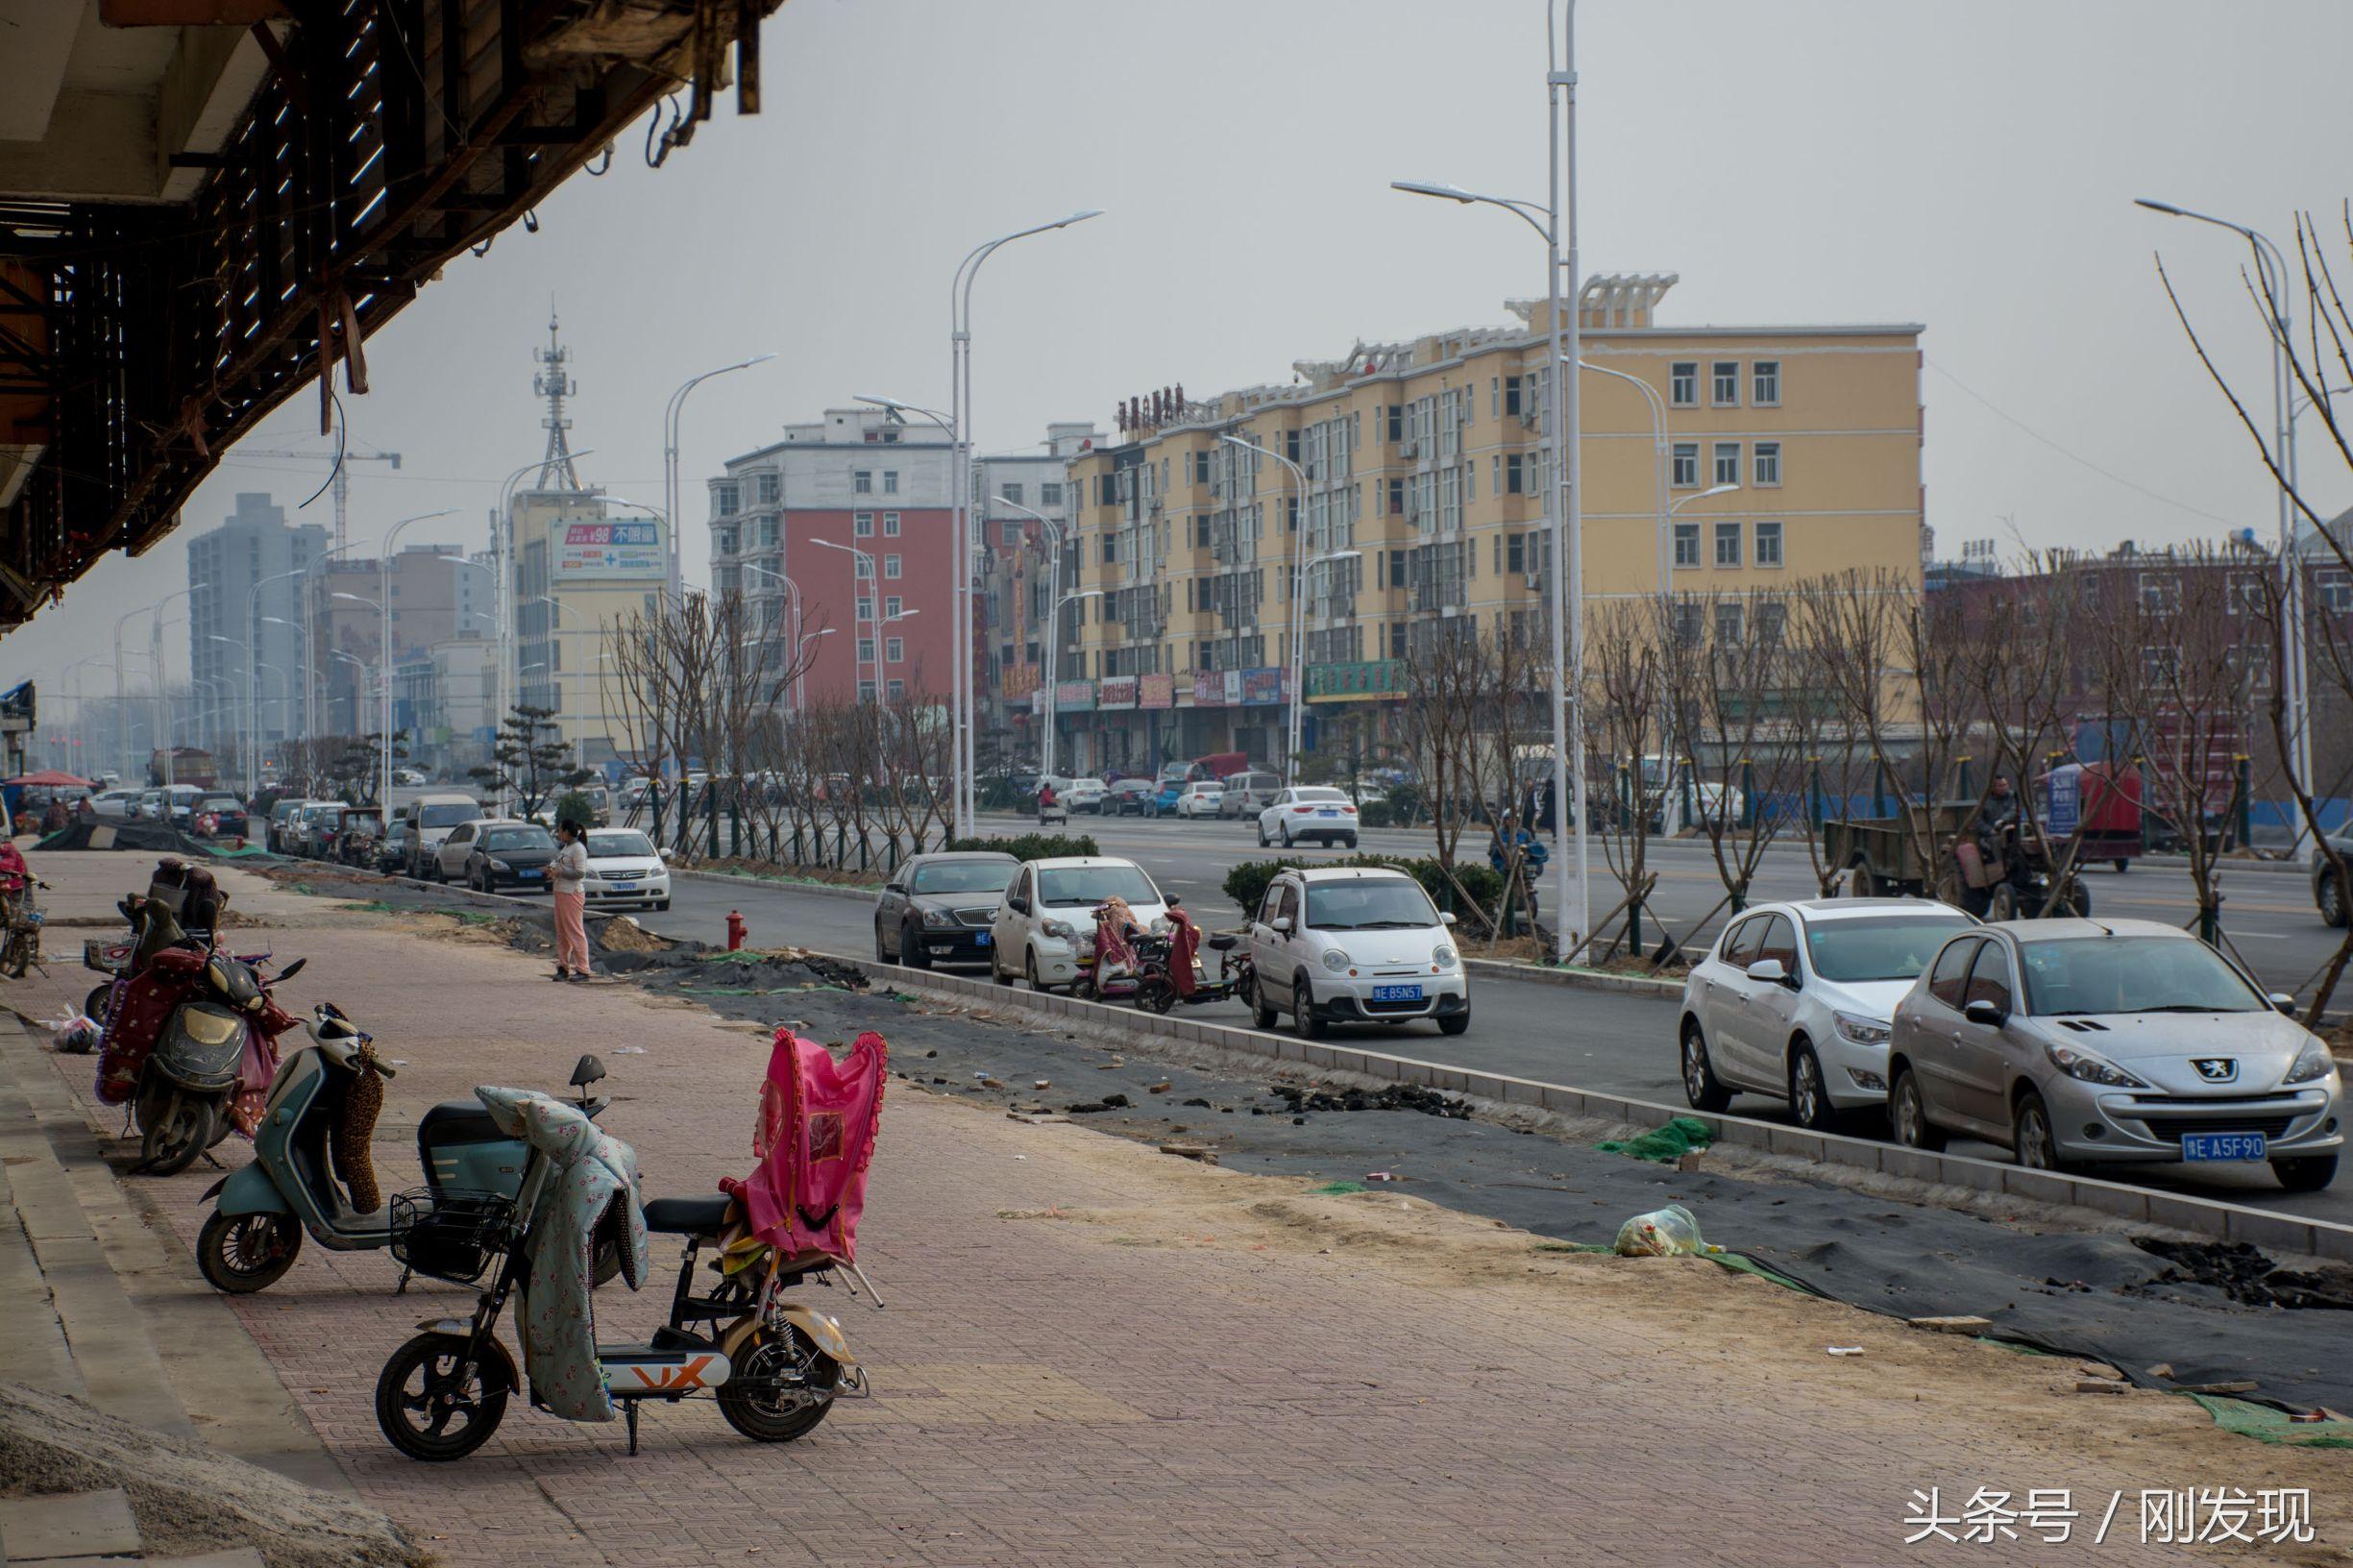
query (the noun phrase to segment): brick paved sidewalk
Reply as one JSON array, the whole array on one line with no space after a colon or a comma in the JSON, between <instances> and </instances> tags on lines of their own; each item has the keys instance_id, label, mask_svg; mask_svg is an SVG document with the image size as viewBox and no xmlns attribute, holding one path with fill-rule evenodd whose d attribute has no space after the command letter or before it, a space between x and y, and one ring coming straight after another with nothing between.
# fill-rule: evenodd
<instances>
[{"instance_id":1,"label":"brick paved sidewalk","mask_svg":"<svg viewBox=\"0 0 2353 1568\"><path fill-rule=\"evenodd\" d=\"M468 1296L427 1281L396 1299L389 1257L305 1251L286 1280L235 1309L366 1500L425 1535L454 1564L1289 1564L2054 1562L2174 1560L2148 1546L1901 1546L1911 1488L1941 1485L1949 1507L1979 1485L2097 1492L2185 1484L2296 1485L2329 1456L2289 1456L2206 1431L2185 1400L2065 1397L2073 1362L2033 1362L1729 1276L1705 1263L1563 1259L1458 1216L1391 1213L1397 1197L1297 1200L1298 1185L1205 1169L1068 1124L1027 1126L893 1082L862 1238L862 1260L891 1304L879 1313L819 1290L871 1370L876 1398L842 1407L807 1440L767 1447L737 1438L708 1403L647 1409L643 1454L626 1458L622 1428L569 1426L515 1403L494 1442L468 1462L426 1467L398 1457L378 1434L370 1401L377 1369L420 1318L464 1310ZM415 1184L412 1122L424 1107L484 1081L560 1090L578 1052L601 1052L611 1072L606 1127L637 1146L650 1195L700 1192L746 1165L766 1039L622 985L550 986L544 966L488 942L416 934L428 924L316 906L270 938L281 959L309 957L287 1000L334 999L401 1062L375 1152L387 1191ZM644 1293L599 1292L608 1336L658 1322L675 1254L656 1244L656 1279ZM211 1176L203 1166L162 1185L174 1227L192 1245ZM63 961L6 998L35 1015L83 988ZM1536 1277L1446 1272L1476 1242ZM86 1097L87 1059L58 1059L59 1071ZM1978 1419L1989 1378L2002 1380L2004 1409ZM2122 1438L2085 1458L2089 1422ZM1829 1343L1865 1345L1862 1359L1829 1360Z\"/></svg>"}]
</instances>

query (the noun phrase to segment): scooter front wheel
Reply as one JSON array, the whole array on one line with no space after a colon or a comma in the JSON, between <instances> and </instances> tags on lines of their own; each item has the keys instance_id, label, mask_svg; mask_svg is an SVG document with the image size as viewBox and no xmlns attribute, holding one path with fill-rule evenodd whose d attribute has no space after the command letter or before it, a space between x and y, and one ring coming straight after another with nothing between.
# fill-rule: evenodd
<instances>
[{"instance_id":1,"label":"scooter front wheel","mask_svg":"<svg viewBox=\"0 0 2353 1568\"><path fill-rule=\"evenodd\" d=\"M197 1245L197 1261L206 1279L225 1293L253 1293L265 1288L286 1274L299 1254L303 1232L293 1215L281 1213L256 1213L232 1215L216 1212L202 1226Z\"/></svg>"},{"instance_id":2,"label":"scooter front wheel","mask_svg":"<svg viewBox=\"0 0 2353 1568\"><path fill-rule=\"evenodd\" d=\"M380 1430L393 1446L412 1458L431 1462L455 1460L473 1453L495 1433L502 1418L508 1395L497 1367L478 1363L472 1376L465 1375L466 1337L429 1331L407 1340L384 1365L376 1389L376 1411Z\"/></svg>"},{"instance_id":3,"label":"scooter front wheel","mask_svg":"<svg viewBox=\"0 0 2353 1568\"><path fill-rule=\"evenodd\" d=\"M149 1175L167 1176L179 1173L212 1143L218 1109L212 1103L175 1091L170 1091L158 1112L144 1122L140 1169Z\"/></svg>"},{"instance_id":4,"label":"scooter front wheel","mask_svg":"<svg viewBox=\"0 0 2353 1568\"><path fill-rule=\"evenodd\" d=\"M816 1428L830 1410L843 1367L789 1322L775 1329L762 1329L716 1396L723 1418L738 1432L757 1442L792 1441Z\"/></svg>"}]
</instances>

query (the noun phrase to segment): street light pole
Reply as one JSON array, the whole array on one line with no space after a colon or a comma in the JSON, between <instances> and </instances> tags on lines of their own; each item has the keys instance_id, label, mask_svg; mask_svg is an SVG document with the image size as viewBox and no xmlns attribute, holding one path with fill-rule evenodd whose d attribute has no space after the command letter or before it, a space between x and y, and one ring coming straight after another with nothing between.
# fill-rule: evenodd
<instances>
[{"instance_id":1,"label":"street light pole","mask_svg":"<svg viewBox=\"0 0 2353 1568\"><path fill-rule=\"evenodd\" d=\"M777 356L771 351L691 377L671 395L664 409L664 461L666 530L669 536L667 555L669 605L674 612L682 599L682 565L679 541L675 524L679 503L679 427L686 397L705 380L751 367Z\"/></svg>"},{"instance_id":2,"label":"street light pole","mask_svg":"<svg viewBox=\"0 0 2353 1568\"><path fill-rule=\"evenodd\" d=\"M1290 471L1295 483L1298 528L1284 531L1296 533L1293 546L1294 569L1290 612L1286 621L1298 628L1304 628L1304 619L1299 615L1301 592L1307 561L1305 529L1307 478L1301 466L1283 454L1238 436L1227 434L1219 436L1220 441L1278 461ZM1293 784L1300 743L1298 672L1299 632L1295 629L1290 636L1291 688L1287 724L1284 778L1287 786Z\"/></svg>"},{"instance_id":3,"label":"street light pole","mask_svg":"<svg viewBox=\"0 0 2353 1568\"><path fill-rule=\"evenodd\" d=\"M381 622L380 674L382 689L380 696L381 733L380 808L389 813L393 772L392 676L391 614L389 604L391 590L390 574L398 534L412 523L451 516L454 508L446 509L404 519L393 524L386 533L380 559L380 583Z\"/></svg>"},{"instance_id":4,"label":"street light pole","mask_svg":"<svg viewBox=\"0 0 2353 1568\"><path fill-rule=\"evenodd\" d=\"M951 496L957 498L953 523L954 594L951 639L956 644L953 741L956 750L956 816L958 837L971 835L975 811L970 599L971 558L970 528L973 438L970 335L971 290L979 269L997 249L1017 239L1067 227L1101 215L1100 209L1082 209L1066 216L1010 233L974 247L959 264L951 282L951 431L956 449Z\"/></svg>"},{"instance_id":5,"label":"street light pole","mask_svg":"<svg viewBox=\"0 0 2353 1568\"><path fill-rule=\"evenodd\" d=\"M866 551L831 541L812 538L810 545L845 551L854 557L852 592L853 678L853 701L860 673L866 661L857 655L858 629L869 619L860 615L858 607L861 599L874 597L861 591L861 582L872 582L878 592L878 580L870 576L873 571L873 556ZM879 626L877 623L875 656L876 673L875 698L879 703L882 688Z\"/></svg>"},{"instance_id":6,"label":"street light pole","mask_svg":"<svg viewBox=\"0 0 2353 1568\"><path fill-rule=\"evenodd\" d=\"M2309 662L2303 617L2303 575L2295 546L2296 484L2297 470L2291 345L2292 320L2286 263L2276 244L2251 226L2143 197L2135 204L2162 214L2194 220L2236 233L2249 243L2271 316L2266 325L2272 343L2275 430L2273 450L2278 469L2278 527L2283 602L2282 661L2291 731L2291 755L2286 760L2294 788L2309 788L2313 777L2308 700ZM2299 864L2309 865L2316 849L2301 815L2297 817L2292 852Z\"/></svg>"},{"instance_id":7,"label":"street light pole","mask_svg":"<svg viewBox=\"0 0 2353 1568\"><path fill-rule=\"evenodd\" d=\"M1000 497L997 503L1039 522L1047 530L1051 543L1048 602L1054 606L1047 627L1044 683L1050 688L1059 669L1060 607L1054 597L1062 593L1064 526L1039 509ZM1051 695L1042 707L1047 719L1041 749L1041 776L1053 775L1056 741Z\"/></svg>"}]
</instances>

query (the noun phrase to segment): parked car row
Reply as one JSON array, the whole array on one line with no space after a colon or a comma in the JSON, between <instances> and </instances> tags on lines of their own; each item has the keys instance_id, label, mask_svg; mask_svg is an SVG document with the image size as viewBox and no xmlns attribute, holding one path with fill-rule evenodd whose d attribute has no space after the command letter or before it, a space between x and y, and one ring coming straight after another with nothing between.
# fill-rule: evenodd
<instances>
[{"instance_id":1,"label":"parked car row","mask_svg":"<svg viewBox=\"0 0 2353 1568\"><path fill-rule=\"evenodd\" d=\"M1737 1092L1785 1099L1802 1125L1829 1131L1882 1113L1900 1144L1933 1151L1959 1136L2008 1147L2022 1165L2055 1170L2105 1163L2266 1165L2289 1190L2317 1190L2333 1182L2343 1139L2341 1074L2326 1044L2291 1017L2292 998L2267 994L2231 959L2182 929L2152 921L2065 918L1981 923L1950 905L1916 899L1835 898L1763 905L1731 921L1687 978L1678 1025L1679 1075L1694 1109L1722 1112Z\"/></svg>"}]
</instances>

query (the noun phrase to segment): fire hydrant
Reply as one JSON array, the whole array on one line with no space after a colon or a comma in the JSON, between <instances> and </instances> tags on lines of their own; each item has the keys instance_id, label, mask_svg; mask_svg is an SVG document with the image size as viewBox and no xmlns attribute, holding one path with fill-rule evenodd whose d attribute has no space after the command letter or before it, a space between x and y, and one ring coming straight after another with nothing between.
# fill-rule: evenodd
<instances>
[{"instance_id":1,"label":"fire hydrant","mask_svg":"<svg viewBox=\"0 0 2353 1568\"><path fill-rule=\"evenodd\" d=\"M747 934L747 924L740 912L731 910L726 919L727 951L737 951L743 947Z\"/></svg>"}]
</instances>

